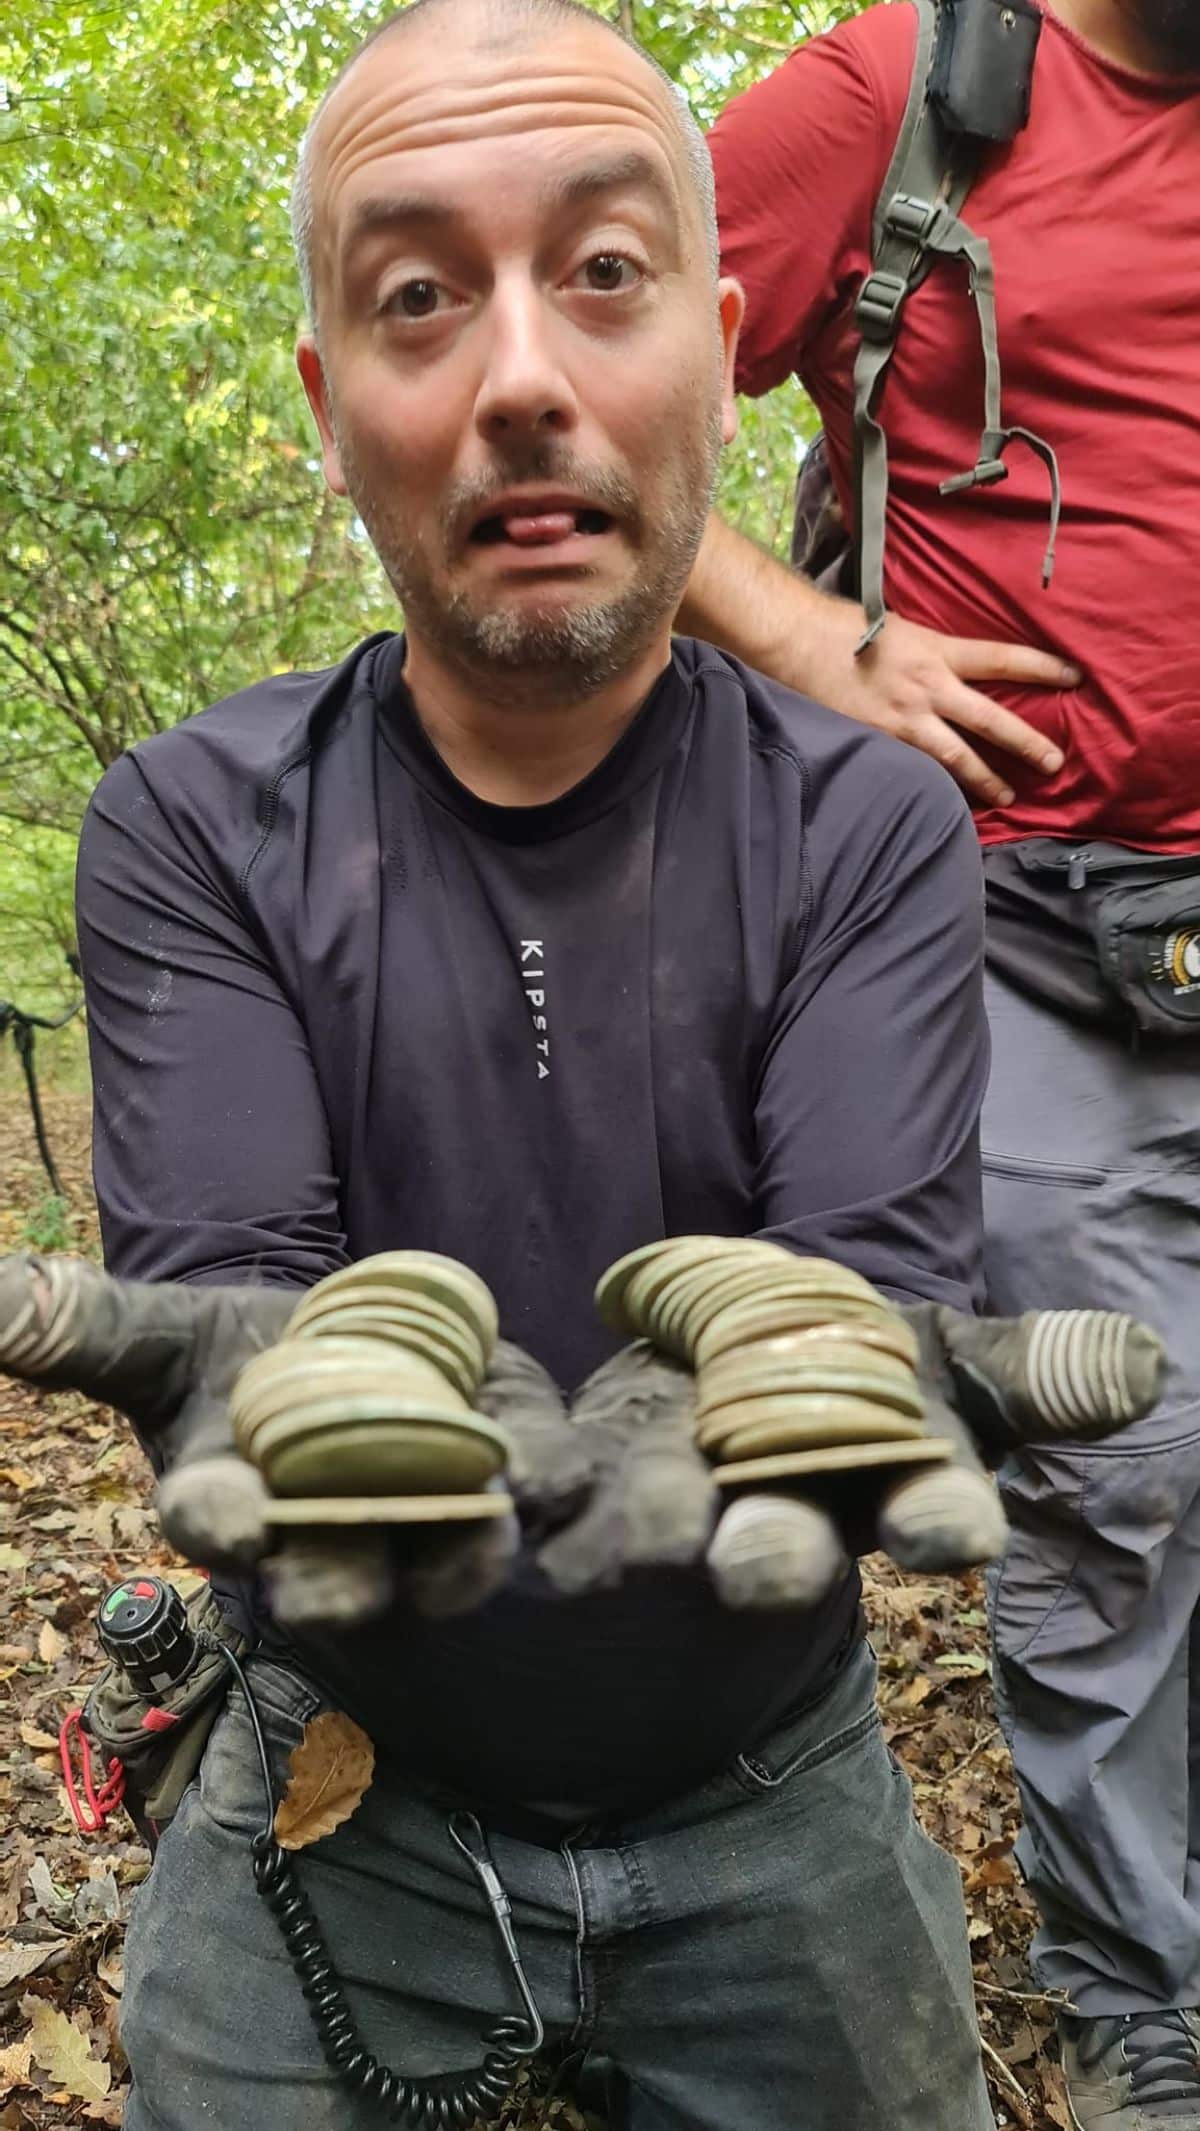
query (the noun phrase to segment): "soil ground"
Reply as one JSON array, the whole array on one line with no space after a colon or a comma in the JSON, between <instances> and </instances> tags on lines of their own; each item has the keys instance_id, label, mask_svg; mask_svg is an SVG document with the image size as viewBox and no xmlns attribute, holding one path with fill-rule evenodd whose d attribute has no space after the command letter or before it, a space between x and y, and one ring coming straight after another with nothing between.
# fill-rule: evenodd
<instances>
[{"instance_id":1,"label":"soil ground","mask_svg":"<svg viewBox=\"0 0 1200 2131\"><path fill-rule=\"evenodd\" d=\"M149 1860L120 1813L100 1838L79 1837L67 1809L55 1741L61 1717L80 1702L100 1667L91 1623L101 1589L134 1567L171 1566L151 1514L145 1466L121 1419L74 1396L39 1395L0 1379L0 2131L120 2122L125 2073L118 2036L122 1936L130 1901ZM985 2052L998 2126L1057 2131L1069 2124L1053 2044L1053 2008L1031 1982L1026 1957L1033 1916L1012 1862L1018 1812L1009 1762L998 1733L991 1699L983 1591L977 1577L928 1581L904 1577L879 1557L867 1565L868 1606L881 1669L883 1711L890 1742L910 1774L923 1824L957 1858L964 1882ZM44 1091L49 1136L67 1192L65 1203L52 1197L39 1163L21 1084L11 1058L0 1061L0 1249L98 1249L88 1163L88 1102L77 1065ZM506 2131L578 2131L582 2121L567 2102L525 2092L504 2121Z\"/></svg>"}]
</instances>

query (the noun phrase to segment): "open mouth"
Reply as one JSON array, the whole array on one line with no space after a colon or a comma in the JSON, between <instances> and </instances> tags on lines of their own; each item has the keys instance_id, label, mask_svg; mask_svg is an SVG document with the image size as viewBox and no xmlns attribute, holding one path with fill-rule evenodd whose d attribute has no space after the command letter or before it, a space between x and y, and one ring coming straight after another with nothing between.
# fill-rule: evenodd
<instances>
[{"instance_id":1,"label":"open mouth","mask_svg":"<svg viewBox=\"0 0 1200 2131\"><path fill-rule=\"evenodd\" d=\"M522 547L556 546L575 537L592 538L602 536L613 530L614 520L608 513L594 507L548 508L514 506L481 519L472 530L469 538L474 545L491 546L507 543Z\"/></svg>"}]
</instances>

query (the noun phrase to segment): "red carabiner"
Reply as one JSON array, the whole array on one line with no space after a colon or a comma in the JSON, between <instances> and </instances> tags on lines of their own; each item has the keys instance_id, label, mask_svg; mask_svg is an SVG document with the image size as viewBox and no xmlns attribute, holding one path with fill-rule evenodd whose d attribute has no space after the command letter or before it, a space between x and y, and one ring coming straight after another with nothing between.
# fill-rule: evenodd
<instances>
[{"instance_id":1,"label":"red carabiner","mask_svg":"<svg viewBox=\"0 0 1200 2131\"><path fill-rule=\"evenodd\" d=\"M117 1756L110 1759L104 1781L97 1787L93 1785L91 1754L88 1738L82 1724L82 1710L74 1709L64 1719L59 1730L59 1752L67 1798L77 1828L81 1833L93 1834L101 1832L110 1816L122 1802L125 1788L125 1770ZM72 1756L73 1742L77 1747L83 1796L81 1804L75 1777ZM84 1806L90 1817L85 1817Z\"/></svg>"}]
</instances>

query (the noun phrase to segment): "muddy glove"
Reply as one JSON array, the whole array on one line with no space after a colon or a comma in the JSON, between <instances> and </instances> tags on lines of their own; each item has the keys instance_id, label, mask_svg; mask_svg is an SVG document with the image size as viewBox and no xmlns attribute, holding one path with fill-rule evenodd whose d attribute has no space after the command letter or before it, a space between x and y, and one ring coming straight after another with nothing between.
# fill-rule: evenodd
<instances>
[{"instance_id":1,"label":"muddy glove","mask_svg":"<svg viewBox=\"0 0 1200 2131\"><path fill-rule=\"evenodd\" d=\"M510 1453L503 1484L514 1501L516 1515L458 1527L406 1527L401 1535L360 1528L351 1542L363 1576L370 1575L377 1588L364 1604L348 1572L346 1537L332 1533L294 1542L263 1567L276 1613L293 1627L349 1625L378 1613L397 1597L406 1600L427 1617L444 1618L474 1610L503 1587L523 1538L536 1548L586 1504L593 1485L594 1455L585 1435L571 1427L560 1393L545 1369L521 1348L499 1339L473 1401L474 1409L499 1424L508 1438Z\"/></svg>"},{"instance_id":2,"label":"muddy glove","mask_svg":"<svg viewBox=\"0 0 1200 2131\"><path fill-rule=\"evenodd\" d=\"M705 1562L722 1599L736 1607L810 1606L823 1597L849 1565L842 1536L824 1511L784 1494L747 1495L725 1509L709 1463L696 1444L697 1381L692 1369L639 1339L597 1370L577 1393L571 1417L587 1462L588 1484L577 1509L540 1548L538 1561L557 1590L570 1596L618 1586L628 1573L650 1569L689 1569Z\"/></svg>"},{"instance_id":3,"label":"muddy glove","mask_svg":"<svg viewBox=\"0 0 1200 2131\"><path fill-rule=\"evenodd\" d=\"M157 1504L165 1536L181 1554L204 1565L245 1569L257 1561L267 1546L264 1482L235 1452L227 1415L227 1397L244 1362L278 1340L298 1299L294 1291L251 1286L228 1288L119 1282L81 1258L22 1255L0 1260L0 1370L51 1389L70 1388L116 1408L130 1419L159 1476Z\"/></svg>"},{"instance_id":4,"label":"muddy glove","mask_svg":"<svg viewBox=\"0 0 1200 2131\"><path fill-rule=\"evenodd\" d=\"M983 1473L1023 1444L1095 1439L1119 1430L1151 1410L1160 1392L1165 1360L1161 1341L1149 1328L1121 1313L1083 1310L1027 1312L1017 1319L980 1319L928 1303L904 1308L901 1313L918 1339L920 1377L930 1433L955 1443L954 1462L907 1481L894 1491L879 1518L880 1545L903 1567L925 1571L970 1565L998 1558L1008 1537L998 1496Z\"/></svg>"},{"instance_id":5,"label":"muddy glove","mask_svg":"<svg viewBox=\"0 0 1200 2131\"><path fill-rule=\"evenodd\" d=\"M411 1532L400 1542L376 1529L274 1536L265 1515L269 1497L263 1478L234 1448L228 1398L245 1363L280 1340L301 1297L297 1291L248 1286L227 1288L117 1282L84 1259L21 1256L0 1260L0 1370L52 1389L74 1389L117 1408L131 1420L159 1475L157 1505L165 1536L187 1559L220 1569L262 1569L278 1617L285 1625L348 1624L377 1614L401 1594L430 1614L465 1610L492 1595L506 1576L519 1536L514 1518ZM561 1399L544 1370L519 1350L500 1342L478 1395L478 1409L502 1423L512 1445L511 1487L518 1507L536 1533L551 1530L585 1498L589 1481L583 1438L570 1430Z\"/></svg>"},{"instance_id":6,"label":"muddy glove","mask_svg":"<svg viewBox=\"0 0 1200 2131\"><path fill-rule=\"evenodd\" d=\"M1034 1312L1019 1320L978 1321L929 1304L899 1311L856 1275L825 1261L792 1259L775 1245L689 1237L633 1253L602 1279L597 1297L606 1322L647 1333L672 1354L639 1365L658 1385L654 1424L622 1437L623 1475L606 1518L597 1499L579 1528L578 1587L613 1579L615 1563L680 1558L707 1516L715 1529L707 1551L708 1568L727 1603L740 1606L810 1605L830 1588L850 1556L883 1546L903 1568L956 1570L998 1557L1007 1531L998 1496L982 1467L1023 1442L1104 1435L1147 1412L1157 1396L1164 1358L1156 1335L1127 1318L1101 1312ZM576 1409L616 1391L636 1349L586 1386ZM699 1383L680 1362L698 1366ZM718 1468L714 1482L704 1448Z\"/></svg>"},{"instance_id":7,"label":"muddy glove","mask_svg":"<svg viewBox=\"0 0 1200 2131\"><path fill-rule=\"evenodd\" d=\"M880 1549L907 1571L956 1572L1000 1558L1009 1532L998 1493L986 1470L1023 1444L1096 1439L1117 1431L1153 1409L1165 1369L1162 1344L1150 1329L1119 1313L1033 1311L1013 1320L972 1318L944 1306L925 1304L900 1310L918 1340L918 1377L924 1397L928 1433L953 1445L952 1459L896 1481L865 1518L849 1505L844 1488L840 1516L804 1501L747 1493L725 1510L709 1553L710 1570L728 1602L745 1605L775 1604L790 1589L797 1604L828 1589L849 1556Z\"/></svg>"}]
</instances>

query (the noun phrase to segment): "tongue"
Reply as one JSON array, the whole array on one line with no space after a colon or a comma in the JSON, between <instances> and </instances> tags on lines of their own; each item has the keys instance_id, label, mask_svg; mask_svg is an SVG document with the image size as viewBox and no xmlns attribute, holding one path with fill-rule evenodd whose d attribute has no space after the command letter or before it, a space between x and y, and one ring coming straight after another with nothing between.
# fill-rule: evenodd
<instances>
[{"instance_id":1,"label":"tongue","mask_svg":"<svg viewBox=\"0 0 1200 2131\"><path fill-rule=\"evenodd\" d=\"M508 515L503 520L505 536L516 545L533 546L558 543L570 537L576 531L576 518L572 512L560 511L534 515Z\"/></svg>"}]
</instances>

